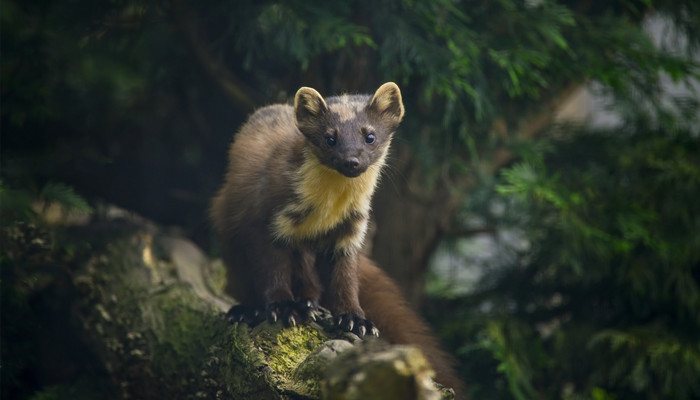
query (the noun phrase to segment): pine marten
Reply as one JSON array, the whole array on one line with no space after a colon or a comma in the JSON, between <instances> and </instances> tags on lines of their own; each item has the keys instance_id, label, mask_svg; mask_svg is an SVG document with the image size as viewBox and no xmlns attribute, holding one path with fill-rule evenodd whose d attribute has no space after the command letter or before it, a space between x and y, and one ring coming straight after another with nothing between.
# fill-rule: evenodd
<instances>
[{"instance_id":1,"label":"pine marten","mask_svg":"<svg viewBox=\"0 0 700 400\"><path fill-rule=\"evenodd\" d=\"M395 83L382 84L373 95L347 95L324 98L314 89L303 86L296 94L293 105L274 105L265 107L254 113L238 132L229 152L230 161L224 184L212 201L211 218L220 242L227 271L227 292L239 301L227 314L232 321L252 323L264 312L271 321L280 320L288 326L315 318L315 311L319 305L330 309L341 329L361 335L380 335L392 343L416 345L421 348L437 373L437 380L449 387L460 386L450 365L451 358L442 351L427 326L408 306L392 280L360 252L367 230L371 198L378 182L391 140L404 115L401 92Z\"/></svg>"}]
</instances>

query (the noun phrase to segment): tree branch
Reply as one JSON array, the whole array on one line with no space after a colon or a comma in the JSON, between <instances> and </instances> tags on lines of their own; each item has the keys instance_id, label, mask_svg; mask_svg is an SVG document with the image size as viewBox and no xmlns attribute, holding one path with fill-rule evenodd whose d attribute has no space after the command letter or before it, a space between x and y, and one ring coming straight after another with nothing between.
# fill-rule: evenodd
<instances>
[{"instance_id":1,"label":"tree branch","mask_svg":"<svg viewBox=\"0 0 700 400\"><path fill-rule=\"evenodd\" d=\"M582 86L580 83L575 83L562 90L548 102L544 106L541 110L523 119L512 132L507 132L507 127L500 121L501 127L495 127L494 129L501 132L500 134L510 136L515 139L524 140L530 140L535 138L541 134L547 127L551 125L562 104L564 104L573 97ZM511 162L517 155L507 147L499 147L494 151L487 169L490 173L494 174Z\"/></svg>"},{"instance_id":2,"label":"tree branch","mask_svg":"<svg viewBox=\"0 0 700 400\"><path fill-rule=\"evenodd\" d=\"M89 371L103 371L113 384L115 397L142 399L211 399L230 398L253 399L320 399L351 399L370 398L391 400L452 399L455 392L439 390L430 378L434 373L418 348L389 345L380 340L362 340L352 334L339 331L329 311L323 309L314 323L287 328L279 324L264 322L253 328L243 324L230 324L222 314L233 301L222 296L223 265L209 260L195 245L183 238L166 235L151 223L133 215L99 217L86 225L51 234L41 229L16 226L0 229L0 238L7 247L9 257L3 265L3 284L15 281L22 291L28 279L4 279L11 273L17 276L34 276L50 262L59 266L50 283L34 288L37 292L60 286L65 294L60 297L35 292L32 297L46 302L35 301L32 307L55 312L54 319L73 322L68 335L91 352ZM71 260L59 259L52 251L63 254L62 247L83 250L74 252ZM54 335L53 329L42 328L35 335ZM370 397L353 397L352 393L370 394ZM26 245L35 242L44 244L39 248ZM62 243L50 242L59 236ZM66 348L60 342L55 348Z\"/></svg>"},{"instance_id":3,"label":"tree branch","mask_svg":"<svg viewBox=\"0 0 700 400\"><path fill-rule=\"evenodd\" d=\"M248 111L263 103L262 97L254 90L235 76L226 65L213 55L209 50L206 41L201 38L198 32L200 31L193 21L192 16L194 13L184 4L182 0L174 0L171 4L171 14L188 47L199 63L204 70L210 77L222 90L234 106L243 110Z\"/></svg>"}]
</instances>

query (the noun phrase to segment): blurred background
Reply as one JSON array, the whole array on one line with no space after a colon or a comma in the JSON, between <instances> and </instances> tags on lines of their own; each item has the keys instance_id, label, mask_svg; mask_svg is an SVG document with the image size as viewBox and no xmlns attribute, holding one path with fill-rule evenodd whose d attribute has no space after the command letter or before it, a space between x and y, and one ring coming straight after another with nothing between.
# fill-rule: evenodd
<instances>
[{"instance_id":1,"label":"blurred background","mask_svg":"<svg viewBox=\"0 0 700 400\"><path fill-rule=\"evenodd\" d=\"M258 106L289 101L300 86L312 86L324 95L372 92L383 82L395 81L402 90L407 115L392 143L390 162L373 205L376 228L369 244L375 260L397 280L414 306L434 325L445 345L460 360L460 372L472 399L700 399L700 186L700 2L648 0L580 1L515 0L259 1L86 1L3 0L1 4L1 209L4 224L34 216L31 204L38 199L86 211L98 203L114 204L184 233L214 257L218 254L206 215L209 200L222 180L228 146L237 128ZM77 372L55 381L33 377L32 326L20 326L18 320L37 311L2 292L2 397L39 398L35 391L48 384L72 384L81 379Z\"/></svg>"}]
</instances>

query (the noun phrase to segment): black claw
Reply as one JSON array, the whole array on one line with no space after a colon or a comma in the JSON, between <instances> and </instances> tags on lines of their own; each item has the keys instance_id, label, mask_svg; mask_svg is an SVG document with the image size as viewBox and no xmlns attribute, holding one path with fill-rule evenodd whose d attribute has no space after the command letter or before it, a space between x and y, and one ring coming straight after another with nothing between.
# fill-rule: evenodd
<instances>
[{"instance_id":1,"label":"black claw","mask_svg":"<svg viewBox=\"0 0 700 400\"><path fill-rule=\"evenodd\" d=\"M280 320L288 327L297 325L297 323L306 323L316 320L317 304L312 300L302 300L298 301L284 301L271 303L268 307L268 315L273 323Z\"/></svg>"},{"instance_id":2,"label":"black claw","mask_svg":"<svg viewBox=\"0 0 700 400\"><path fill-rule=\"evenodd\" d=\"M317 302L308 299L300 302L303 304L303 308L300 312L303 318L302 319L306 322L313 321L317 321L316 315L318 308Z\"/></svg>"},{"instance_id":3,"label":"black claw","mask_svg":"<svg viewBox=\"0 0 700 400\"><path fill-rule=\"evenodd\" d=\"M343 330L354 333L359 336L365 336L368 332L374 336L378 336L379 332L376 328L373 323L363 318L351 313L341 314L337 319L337 325L341 327Z\"/></svg>"},{"instance_id":4,"label":"black claw","mask_svg":"<svg viewBox=\"0 0 700 400\"><path fill-rule=\"evenodd\" d=\"M232 307L231 307L225 316L230 323L245 323L252 326L257 325L260 321L259 320L260 310L256 308L248 306L242 305L237 305Z\"/></svg>"},{"instance_id":5,"label":"black claw","mask_svg":"<svg viewBox=\"0 0 700 400\"><path fill-rule=\"evenodd\" d=\"M278 319L277 312L273 311L270 311L269 314L269 318L273 323L277 322Z\"/></svg>"}]
</instances>

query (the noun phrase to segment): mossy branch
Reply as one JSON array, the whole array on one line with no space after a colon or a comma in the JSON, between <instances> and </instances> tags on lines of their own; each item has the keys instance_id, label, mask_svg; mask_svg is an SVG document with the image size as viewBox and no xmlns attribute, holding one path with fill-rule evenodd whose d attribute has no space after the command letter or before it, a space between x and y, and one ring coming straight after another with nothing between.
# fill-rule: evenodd
<instances>
[{"instance_id":1,"label":"mossy branch","mask_svg":"<svg viewBox=\"0 0 700 400\"><path fill-rule=\"evenodd\" d=\"M62 268L71 272L61 275L74 293L66 298L73 302L64 309L71 310L74 333L94 354L98 367L104 369L122 398L155 399L169 398L194 399L248 398L253 399L317 399L394 398L435 399L452 397L451 391L440 392L430 378L433 372L417 349L389 345L380 340L364 341L353 335L334 329L333 319L328 311L316 323L288 328L265 322L252 329L242 324L230 324L222 314L233 300L225 298L218 287L223 275L221 263L211 262L195 245L183 238L167 235L151 223L127 214L126 219L93 221L86 226L65 228L50 235L57 243L47 247L59 252L69 244L74 250L71 262ZM13 250L13 260L28 260Z\"/></svg>"}]
</instances>

